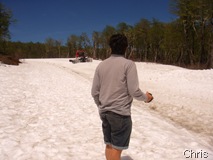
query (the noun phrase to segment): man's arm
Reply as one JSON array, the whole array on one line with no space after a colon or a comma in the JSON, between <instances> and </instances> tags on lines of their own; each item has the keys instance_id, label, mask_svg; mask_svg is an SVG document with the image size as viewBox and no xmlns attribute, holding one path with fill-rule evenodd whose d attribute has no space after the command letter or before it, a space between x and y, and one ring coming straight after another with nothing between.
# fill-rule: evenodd
<instances>
[{"instance_id":1,"label":"man's arm","mask_svg":"<svg viewBox=\"0 0 213 160\"><path fill-rule=\"evenodd\" d=\"M128 68L127 73L127 82L128 90L131 96L136 99L142 101L144 101L148 103L149 101L150 103L153 98L152 95L150 93L146 92L146 94L142 92L140 88L139 89L139 84L137 71L136 66L134 62L132 62Z\"/></svg>"},{"instance_id":2,"label":"man's arm","mask_svg":"<svg viewBox=\"0 0 213 160\"><path fill-rule=\"evenodd\" d=\"M93 82L91 92L91 94L97 106L101 105L100 104L99 98L100 88L100 82L97 69L96 70L94 75Z\"/></svg>"}]
</instances>

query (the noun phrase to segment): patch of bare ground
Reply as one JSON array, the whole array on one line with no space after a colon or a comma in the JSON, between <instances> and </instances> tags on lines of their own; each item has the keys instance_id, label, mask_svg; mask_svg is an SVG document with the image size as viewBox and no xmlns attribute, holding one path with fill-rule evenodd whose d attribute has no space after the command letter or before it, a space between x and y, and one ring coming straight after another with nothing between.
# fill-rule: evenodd
<instances>
[{"instance_id":1,"label":"patch of bare ground","mask_svg":"<svg viewBox=\"0 0 213 160\"><path fill-rule=\"evenodd\" d=\"M0 55L0 62L4 64L11 65L19 65L21 63L19 59L19 58L14 57L12 56L4 55Z\"/></svg>"}]
</instances>

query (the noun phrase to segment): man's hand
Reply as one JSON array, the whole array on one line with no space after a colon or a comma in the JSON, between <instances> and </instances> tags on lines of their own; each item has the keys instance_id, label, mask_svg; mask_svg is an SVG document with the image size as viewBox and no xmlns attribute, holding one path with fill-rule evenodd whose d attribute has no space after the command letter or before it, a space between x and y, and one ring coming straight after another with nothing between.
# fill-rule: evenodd
<instances>
[{"instance_id":1,"label":"man's hand","mask_svg":"<svg viewBox=\"0 0 213 160\"><path fill-rule=\"evenodd\" d=\"M147 101L144 102L148 103L150 102L154 99L151 93L147 92L146 91Z\"/></svg>"}]
</instances>

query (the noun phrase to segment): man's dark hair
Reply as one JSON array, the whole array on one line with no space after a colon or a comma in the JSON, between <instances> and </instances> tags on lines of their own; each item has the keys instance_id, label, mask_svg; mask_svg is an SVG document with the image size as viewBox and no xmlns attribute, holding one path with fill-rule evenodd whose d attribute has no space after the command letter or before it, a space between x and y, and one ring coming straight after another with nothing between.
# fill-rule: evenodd
<instances>
[{"instance_id":1,"label":"man's dark hair","mask_svg":"<svg viewBox=\"0 0 213 160\"><path fill-rule=\"evenodd\" d=\"M125 55L126 48L128 47L128 41L126 36L122 34L115 34L111 36L109 41L109 45L111 48L111 54L114 54Z\"/></svg>"}]
</instances>

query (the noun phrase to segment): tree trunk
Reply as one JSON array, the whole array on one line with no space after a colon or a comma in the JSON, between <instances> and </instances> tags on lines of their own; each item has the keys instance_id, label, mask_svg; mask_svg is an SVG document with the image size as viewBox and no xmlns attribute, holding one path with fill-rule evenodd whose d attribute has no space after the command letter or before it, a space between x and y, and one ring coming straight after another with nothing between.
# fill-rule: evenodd
<instances>
[{"instance_id":1,"label":"tree trunk","mask_svg":"<svg viewBox=\"0 0 213 160\"><path fill-rule=\"evenodd\" d=\"M154 50L155 53L154 60L155 64L157 61L158 52L156 48L155 51Z\"/></svg>"},{"instance_id":2,"label":"tree trunk","mask_svg":"<svg viewBox=\"0 0 213 160\"><path fill-rule=\"evenodd\" d=\"M97 44L98 43L94 42L93 53L93 58L96 59L97 57L97 53L96 52L97 48Z\"/></svg>"},{"instance_id":3,"label":"tree trunk","mask_svg":"<svg viewBox=\"0 0 213 160\"><path fill-rule=\"evenodd\" d=\"M59 55L58 55L60 59L61 57L61 48L62 47L58 46L58 51Z\"/></svg>"},{"instance_id":4,"label":"tree trunk","mask_svg":"<svg viewBox=\"0 0 213 160\"><path fill-rule=\"evenodd\" d=\"M213 68L213 44L212 42L211 49L211 53L209 55L209 62L207 67L209 68Z\"/></svg>"},{"instance_id":5,"label":"tree trunk","mask_svg":"<svg viewBox=\"0 0 213 160\"><path fill-rule=\"evenodd\" d=\"M213 68L213 43L212 45L211 55L210 68Z\"/></svg>"},{"instance_id":6,"label":"tree trunk","mask_svg":"<svg viewBox=\"0 0 213 160\"><path fill-rule=\"evenodd\" d=\"M133 57L134 52L134 48L135 47L131 46L131 50L129 55L128 58L129 59L134 60L134 55Z\"/></svg>"}]
</instances>

